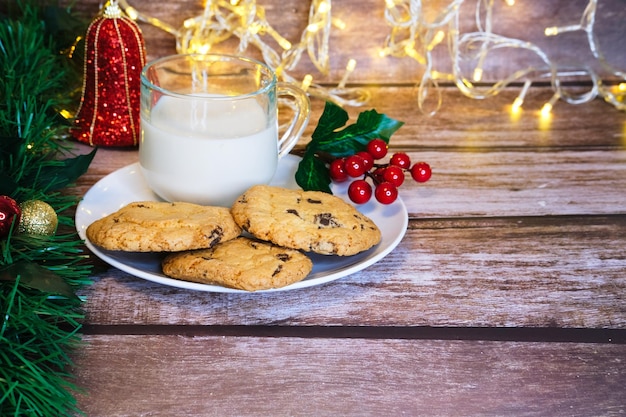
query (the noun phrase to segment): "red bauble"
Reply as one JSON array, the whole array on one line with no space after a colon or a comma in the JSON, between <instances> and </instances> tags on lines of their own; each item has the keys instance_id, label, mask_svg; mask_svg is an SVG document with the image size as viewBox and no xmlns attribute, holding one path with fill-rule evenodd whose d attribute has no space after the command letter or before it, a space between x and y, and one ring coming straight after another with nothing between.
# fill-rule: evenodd
<instances>
[{"instance_id":1,"label":"red bauble","mask_svg":"<svg viewBox=\"0 0 626 417\"><path fill-rule=\"evenodd\" d=\"M21 215L21 210L17 202L11 198L7 196L0 196L0 238L8 237L12 225L15 221L14 230L17 230L17 226L19 222Z\"/></svg>"},{"instance_id":2,"label":"red bauble","mask_svg":"<svg viewBox=\"0 0 626 417\"><path fill-rule=\"evenodd\" d=\"M145 63L145 45L140 29L132 20L122 14L116 0L112 0L105 10L103 15L95 18L88 27L85 39L85 56L83 90L80 104L75 121L77 128L72 130L73 136L78 140L93 146L97 145L114 147L134 146L138 144L140 132L140 72Z\"/></svg>"}]
</instances>

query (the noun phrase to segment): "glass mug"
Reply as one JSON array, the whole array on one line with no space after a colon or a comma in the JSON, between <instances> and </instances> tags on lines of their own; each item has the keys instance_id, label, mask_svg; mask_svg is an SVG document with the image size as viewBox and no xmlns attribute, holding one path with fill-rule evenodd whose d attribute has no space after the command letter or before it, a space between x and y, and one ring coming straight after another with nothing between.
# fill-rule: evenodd
<instances>
[{"instance_id":1,"label":"glass mug","mask_svg":"<svg viewBox=\"0 0 626 417\"><path fill-rule=\"evenodd\" d=\"M306 93L291 84L277 82L275 74L264 63L241 57L217 54L191 54L167 56L148 63L141 71L141 138L139 146L139 160L142 173L149 187L161 198L168 201L182 201L205 205L231 206L236 198L252 185L269 183L276 172L278 160L293 148L308 123L310 112L310 103ZM293 118L285 133L279 139L277 100L281 96L289 96L293 102Z\"/></svg>"}]
</instances>

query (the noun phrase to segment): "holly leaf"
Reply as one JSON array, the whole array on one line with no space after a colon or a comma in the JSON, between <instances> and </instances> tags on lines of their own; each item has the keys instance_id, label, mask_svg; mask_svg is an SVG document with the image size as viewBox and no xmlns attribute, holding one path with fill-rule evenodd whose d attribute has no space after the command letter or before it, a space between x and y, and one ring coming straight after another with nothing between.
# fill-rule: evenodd
<instances>
[{"instance_id":1,"label":"holly leaf","mask_svg":"<svg viewBox=\"0 0 626 417\"><path fill-rule=\"evenodd\" d=\"M47 269L35 263L26 262L25 261L13 263L0 271L0 281L15 281L19 275L21 285L48 293L60 295L70 299L74 298L78 298L71 287L62 277Z\"/></svg>"},{"instance_id":2,"label":"holly leaf","mask_svg":"<svg viewBox=\"0 0 626 417\"><path fill-rule=\"evenodd\" d=\"M348 113L341 107L331 102L326 102L324 110L312 135L312 140L309 146L316 146L317 143L323 140L330 135L332 135L334 131L344 126L349 119Z\"/></svg>"},{"instance_id":3,"label":"holly leaf","mask_svg":"<svg viewBox=\"0 0 626 417\"><path fill-rule=\"evenodd\" d=\"M76 179L86 172L95 155L97 148L87 154L78 156L55 162L54 164L42 165L40 168L24 178L23 182L27 184L31 188L37 189L42 188L49 191L61 189L76 181Z\"/></svg>"},{"instance_id":4,"label":"holly leaf","mask_svg":"<svg viewBox=\"0 0 626 417\"><path fill-rule=\"evenodd\" d=\"M307 156L305 156L300 163L295 175L296 182L305 190L309 190L320 191L332 194L330 187L331 180L329 172L324 162L313 155Z\"/></svg>"},{"instance_id":5,"label":"holly leaf","mask_svg":"<svg viewBox=\"0 0 626 417\"><path fill-rule=\"evenodd\" d=\"M404 123L391 118L374 110L370 110L360 113L355 123L342 129L345 125L349 118L346 111L334 103L327 102L311 140L306 146L303 158L298 167L295 178L299 186L305 190L311 190L322 191L330 193L330 185L331 179L324 158L339 158L354 154L365 149L368 142L373 139L379 138L389 143L391 137Z\"/></svg>"},{"instance_id":6,"label":"holly leaf","mask_svg":"<svg viewBox=\"0 0 626 417\"><path fill-rule=\"evenodd\" d=\"M360 151L364 150L368 142L373 139L380 138L388 144L392 134L401 127L403 123L390 118L373 110L368 110L360 114L355 124L351 125L340 131L334 131L321 138L318 139L314 145L318 151L325 152L335 157L343 157L348 156Z\"/></svg>"}]
</instances>

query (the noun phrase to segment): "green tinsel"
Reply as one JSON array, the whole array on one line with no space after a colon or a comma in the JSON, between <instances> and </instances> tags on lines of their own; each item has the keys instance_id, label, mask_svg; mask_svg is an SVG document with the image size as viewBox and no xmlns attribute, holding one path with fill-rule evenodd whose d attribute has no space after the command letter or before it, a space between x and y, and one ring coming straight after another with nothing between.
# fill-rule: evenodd
<instances>
[{"instance_id":1,"label":"green tinsel","mask_svg":"<svg viewBox=\"0 0 626 417\"><path fill-rule=\"evenodd\" d=\"M80 343L81 301L74 292L87 284L91 271L82 242L74 230L71 210L78 198L63 194L61 190L72 183L87 170L95 151L87 155L72 155L68 132L69 124L59 114L60 110L76 107L76 88L80 88L76 61L60 51L70 48L76 36L84 33L87 23L71 15L68 10L44 6L41 0L14 2L7 16L0 17L0 195L6 195L17 201L41 200L53 207L58 216L60 228L53 237L15 233L0 239L0 402L0 416L58 416L79 413L74 395L78 389L72 382L70 351Z\"/></svg>"}]
</instances>

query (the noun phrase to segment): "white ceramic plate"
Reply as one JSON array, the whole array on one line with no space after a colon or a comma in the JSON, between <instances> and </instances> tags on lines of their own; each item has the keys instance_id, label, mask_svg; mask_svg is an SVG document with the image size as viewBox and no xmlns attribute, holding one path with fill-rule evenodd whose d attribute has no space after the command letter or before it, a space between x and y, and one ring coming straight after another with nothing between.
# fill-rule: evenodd
<instances>
[{"instance_id":1,"label":"white ceramic plate","mask_svg":"<svg viewBox=\"0 0 626 417\"><path fill-rule=\"evenodd\" d=\"M161 255L153 253L132 253L104 250L93 245L85 236L87 227L93 222L109 214L134 201L158 201L159 199L148 187L143 178L138 163L120 169L103 178L87 192L77 208L75 223L80 237L85 240L86 246L97 256L109 264L134 276L165 285L187 289L212 292L236 293L245 291L214 285L195 283L169 278L160 271ZM406 231L408 223L408 212L402 200L398 198L396 202L389 205L383 205L373 201L356 207L364 214L371 218L382 231L382 239L380 243L369 250L353 256L345 257L310 254L314 264L312 272L303 280L285 287L260 292L293 290L318 285L341 278L366 268L384 257L394 249L402 239ZM294 176L300 159L296 156L288 155L281 159L278 170L272 182L273 185L291 188L298 188ZM348 201L346 185L332 185L334 194Z\"/></svg>"}]
</instances>

